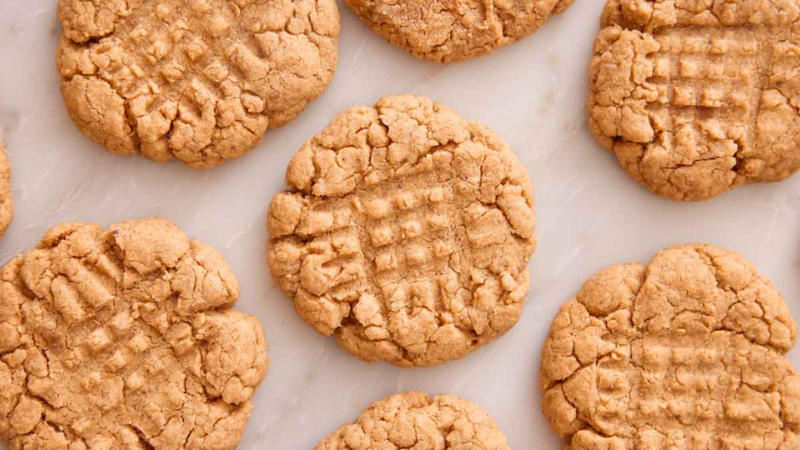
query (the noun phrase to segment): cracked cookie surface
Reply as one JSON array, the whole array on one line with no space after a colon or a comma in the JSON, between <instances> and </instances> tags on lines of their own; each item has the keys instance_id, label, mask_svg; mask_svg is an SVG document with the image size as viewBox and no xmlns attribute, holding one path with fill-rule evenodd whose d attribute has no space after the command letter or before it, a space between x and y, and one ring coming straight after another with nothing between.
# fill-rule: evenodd
<instances>
[{"instance_id":1,"label":"cracked cookie surface","mask_svg":"<svg viewBox=\"0 0 800 450\"><path fill-rule=\"evenodd\" d=\"M439 395L432 398L427 394L416 392L408 392L402 394L392 395L369 406L354 423L343 426L315 447L316 450L420 449L461 450L510 450L505 437L491 416L477 405L466 399L450 395Z\"/></svg>"},{"instance_id":2,"label":"cracked cookie surface","mask_svg":"<svg viewBox=\"0 0 800 450\"><path fill-rule=\"evenodd\" d=\"M11 185L11 170L8 158L7 151L0 141L0 238L4 235L8 228L13 218L14 210L13 193Z\"/></svg>"},{"instance_id":3,"label":"cracked cookie surface","mask_svg":"<svg viewBox=\"0 0 800 450\"><path fill-rule=\"evenodd\" d=\"M512 43L535 32L551 15L565 10L574 0L512 0L508 1L448 0L437 2L421 0L408 0L399 2L390 0L345 0L348 5L368 27L394 45L404 49L416 57L442 63L464 60L490 53L499 47Z\"/></svg>"},{"instance_id":4,"label":"cracked cookie surface","mask_svg":"<svg viewBox=\"0 0 800 450\"><path fill-rule=\"evenodd\" d=\"M339 27L338 7L334 0L60 0L58 12L63 30L57 61L63 99L69 114L78 129L111 152L124 155L138 154L160 162L175 158L192 167L208 168L244 154L258 143L268 128L281 126L299 114L308 103L320 95L332 79L336 64Z\"/></svg>"},{"instance_id":5,"label":"cracked cookie surface","mask_svg":"<svg viewBox=\"0 0 800 450\"><path fill-rule=\"evenodd\" d=\"M602 16L602 30L595 43L590 72L590 94L588 104L591 131L604 146L612 150L630 176L653 192L672 199L691 201L708 199L746 183L778 181L787 178L800 168L800 78L796 73L800 58L800 2L793 0L770 2L762 0L689 2L642 0L609 0Z\"/></svg>"},{"instance_id":6,"label":"cracked cookie surface","mask_svg":"<svg viewBox=\"0 0 800 450\"><path fill-rule=\"evenodd\" d=\"M107 232L92 224L66 223L48 230L36 249L14 259L0 269L0 439L11 449L234 449L240 440L252 409L251 398L268 370L266 343L258 320L232 309L241 288L221 254L206 244L190 239L172 223L158 218L112 225Z\"/></svg>"},{"instance_id":7,"label":"cracked cookie surface","mask_svg":"<svg viewBox=\"0 0 800 450\"><path fill-rule=\"evenodd\" d=\"M387 361L400 365L431 365L457 359L508 331L520 317L529 285L527 263L536 246L532 188L526 170L501 138L480 124L463 119L447 107L418 96L392 96L381 99L374 107L355 107L340 115L322 132L307 142L289 164L285 180L294 190L278 194L272 201L268 213L268 261L274 279L284 293L294 300L297 312L321 334L335 334L341 346L365 361Z\"/></svg>"},{"instance_id":8,"label":"cracked cookie surface","mask_svg":"<svg viewBox=\"0 0 800 450\"><path fill-rule=\"evenodd\" d=\"M800 379L785 355L796 343L796 325L785 301L775 287L738 254L708 245L687 245L669 248L657 254L648 265L635 263L612 266L592 276L583 286L577 296L564 305L555 318L543 349L540 379L544 393L543 410L554 430L570 441L566 448L573 450L618 449L797 449L800 429Z\"/></svg>"}]
</instances>

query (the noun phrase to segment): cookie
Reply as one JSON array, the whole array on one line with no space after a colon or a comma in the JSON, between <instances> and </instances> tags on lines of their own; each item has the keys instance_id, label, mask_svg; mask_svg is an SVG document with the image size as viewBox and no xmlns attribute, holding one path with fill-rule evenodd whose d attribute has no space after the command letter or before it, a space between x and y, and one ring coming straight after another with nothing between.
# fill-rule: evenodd
<instances>
[{"instance_id":1,"label":"cookie","mask_svg":"<svg viewBox=\"0 0 800 450\"><path fill-rule=\"evenodd\" d=\"M800 3L795 0L776 2L749 0L730 2L664 2L653 0L609 0L602 16L602 30L594 45L594 56L590 69L590 93L588 103L591 131L604 146L614 152L619 162L632 178L656 193L672 199L690 201L709 199L743 184L784 180L800 168L800 116L795 106L800 84L793 71L800 60Z\"/></svg>"},{"instance_id":2,"label":"cookie","mask_svg":"<svg viewBox=\"0 0 800 450\"><path fill-rule=\"evenodd\" d=\"M347 4L368 27L394 45L404 49L416 57L442 63L464 60L487 54L502 46L512 43L533 33L554 13L564 11L574 0L515 0L504 2L469 0L445 0L437 3L421 0L410 0L399 2L388 0L346 0Z\"/></svg>"},{"instance_id":3,"label":"cookie","mask_svg":"<svg viewBox=\"0 0 800 450\"><path fill-rule=\"evenodd\" d=\"M275 196L268 210L268 263L278 287L295 302L296 311L323 335L335 334L341 346L365 361L385 361L404 366L437 364L462 357L508 331L519 319L529 287L528 259L536 248L533 191L526 170L501 138L480 124L463 119L447 107L420 96L394 96L382 98L374 107L355 107L341 114L322 132L303 145L288 167L285 181L294 189Z\"/></svg>"},{"instance_id":4,"label":"cookie","mask_svg":"<svg viewBox=\"0 0 800 450\"><path fill-rule=\"evenodd\" d=\"M11 171L7 156L7 152L1 141L0 143L0 238L4 235L8 228L13 218L14 212L13 194L11 186Z\"/></svg>"},{"instance_id":5,"label":"cookie","mask_svg":"<svg viewBox=\"0 0 800 450\"><path fill-rule=\"evenodd\" d=\"M58 13L63 29L57 60L63 98L67 111L78 129L111 152L123 155L138 154L160 162L175 158L194 168L209 168L244 154L256 145L268 129L283 125L299 114L307 104L321 94L332 79L337 60L339 14L335 0L114 0L99 2L80 0L60 0Z\"/></svg>"},{"instance_id":6,"label":"cookie","mask_svg":"<svg viewBox=\"0 0 800 450\"><path fill-rule=\"evenodd\" d=\"M189 238L173 224L160 218L115 224L106 231L93 224L65 223L49 230L35 249L12 260L0 270L0 439L11 449L236 449L252 410L251 398L267 371L266 341L257 319L232 309L241 288L222 256L210 246Z\"/></svg>"},{"instance_id":7,"label":"cookie","mask_svg":"<svg viewBox=\"0 0 800 450\"><path fill-rule=\"evenodd\" d=\"M565 11L566 10L573 4L575 0L559 0L552 12L552 14L558 14Z\"/></svg>"},{"instance_id":8,"label":"cookie","mask_svg":"<svg viewBox=\"0 0 800 450\"><path fill-rule=\"evenodd\" d=\"M418 449L510 450L505 437L491 416L477 405L466 399L450 395L439 395L432 398L427 394L416 392L409 392L401 394L392 395L369 406L354 423L343 426L316 446L314 450Z\"/></svg>"},{"instance_id":9,"label":"cookie","mask_svg":"<svg viewBox=\"0 0 800 450\"><path fill-rule=\"evenodd\" d=\"M797 329L788 306L775 286L739 255L710 245L685 245L667 249L657 254L649 264L630 263L610 267L589 278L577 295L562 307L553 323L543 349L540 383L544 391L543 410L554 430L568 439L570 450L609 449L796 449L800 427L800 379L785 355L796 343Z\"/></svg>"}]
</instances>

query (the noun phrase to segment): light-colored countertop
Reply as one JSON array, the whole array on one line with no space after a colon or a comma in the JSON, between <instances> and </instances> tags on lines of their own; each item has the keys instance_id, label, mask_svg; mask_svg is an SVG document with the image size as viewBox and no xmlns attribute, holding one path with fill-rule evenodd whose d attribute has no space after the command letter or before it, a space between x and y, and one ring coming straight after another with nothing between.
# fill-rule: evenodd
<instances>
[{"instance_id":1,"label":"light-colored countertop","mask_svg":"<svg viewBox=\"0 0 800 450\"><path fill-rule=\"evenodd\" d=\"M778 184L743 187L706 203L682 204L656 197L628 179L613 157L596 143L585 126L586 73L602 4L601 0L580 0L560 17L553 18L535 35L490 56L445 67L416 60L374 35L343 6L339 69L329 90L290 125L270 132L251 154L210 171L193 171L176 162L161 165L141 159L113 156L87 140L73 127L62 105L54 60L60 28L56 17L56 0L1 1L0 7L0 133L9 149L17 207L14 222L0 245L1 263L34 246L47 228L65 220L82 220L106 225L133 218L163 216L176 222L190 235L222 250L244 288L237 307L260 318L270 343L272 368L255 397L255 410L240 449L308 450L342 423L353 420L367 404L389 394L408 389L464 395L491 412L515 449L561 449L561 444L540 412L537 379L541 346L557 308L578 291L584 278L615 262L648 261L658 249L677 243L708 242L740 252L777 285L790 304L795 318L800 321L800 175ZM507 336L460 361L433 368L408 370L383 364L365 365L338 348L334 340L321 337L294 313L292 303L278 292L267 270L265 212L271 197L283 188L284 168L296 150L340 112L353 105L370 104L387 93L420 93L452 107L465 117L482 122L502 135L530 170L537 195L540 246L531 261L532 287L522 319ZM800 350L790 353L795 366L800 368Z\"/></svg>"}]
</instances>

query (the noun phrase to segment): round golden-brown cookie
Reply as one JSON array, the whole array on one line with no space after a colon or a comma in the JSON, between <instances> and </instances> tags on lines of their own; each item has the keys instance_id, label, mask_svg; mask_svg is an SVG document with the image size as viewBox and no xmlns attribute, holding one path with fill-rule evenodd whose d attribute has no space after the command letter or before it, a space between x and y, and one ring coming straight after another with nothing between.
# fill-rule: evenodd
<instances>
[{"instance_id":1,"label":"round golden-brown cookie","mask_svg":"<svg viewBox=\"0 0 800 450\"><path fill-rule=\"evenodd\" d=\"M368 27L394 45L404 49L416 57L442 63L464 60L487 54L502 46L512 43L533 33L553 14L565 10L575 0L518 0L504 1L448 0L433 2L422 0L407 0L398 2L390 0L345 0L348 5Z\"/></svg>"},{"instance_id":2,"label":"round golden-brown cookie","mask_svg":"<svg viewBox=\"0 0 800 450\"><path fill-rule=\"evenodd\" d=\"M797 449L800 426L800 379L785 355L796 343L797 329L788 306L775 286L739 255L708 245L685 245L667 249L657 254L649 264L631 263L610 267L589 278L578 294L561 308L553 323L543 349L540 383L544 392L543 410L555 431L569 439L570 450L623 449Z\"/></svg>"},{"instance_id":3,"label":"round golden-brown cookie","mask_svg":"<svg viewBox=\"0 0 800 450\"><path fill-rule=\"evenodd\" d=\"M463 450L510 450L504 435L491 416L477 405L466 399L450 395L439 395L432 398L427 394L416 392L409 392L390 396L369 406L354 423L344 425L316 446L314 450L416 449Z\"/></svg>"},{"instance_id":4,"label":"round golden-brown cookie","mask_svg":"<svg viewBox=\"0 0 800 450\"><path fill-rule=\"evenodd\" d=\"M0 238L4 235L8 228L13 218L14 212L13 194L11 184L11 171L8 159L7 151L0 141Z\"/></svg>"},{"instance_id":5,"label":"round golden-brown cookie","mask_svg":"<svg viewBox=\"0 0 800 450\"><path fill-rule=\"evenodd\" d=\"M172 222L152 219L112 225L107 232L92 224L66 223L49 229L35 250L17 257L0 269L0 440L13 449L156 449L234 449L242 436L252 409L251 398L268 370L266 343L258 320L232 309L241 288L222 256L210 246L188 238Z\"/></svg>"},{"instance_id":6,"label":"round golden-brown cookie","mask_svg":"<svg viewBox=\"0 0 800 450\"><path fill-rule=\"evenodd\" d=\"M777 181L787 178L800 168L800 115L797 110L800 79L793 74L800 58L800 2L793 0L774 2L756 0L700 2L664 2L652 0L609 0L603 13L602 30L595 43L590 72L590 94L588 104L591 131L605 147L611 149L630 176L654 192L672 199L692 201L708 199L746 183Z\"/></svg>"},{"instance_id":7,"label":"round golden-brown cookie","mask_svg":"<svg viewBox=\"0 0 800 450\"><path fill-rule=\"evenodd\" d=\"M508 331L519 319L530 284L527 263L536 246L532 188L525 168L499 136L479 124L462 118L449 108L419 96L394 96L382 98L374 107L354 107L337 117L327 128L305 144L287 167L286 181L294 190L277 194L268 211L268 259L273 278L286 295L294 300L297 312L321 334L335 334L342 347L366 361L385 361L404 366L437 364L459 358Z\"/></svg>"},{"instance_id":8,"label":"round golden-brown cookie","mask_svg":"<svg viewBox=\"0 0 800 450\"><path fill-rule=\"evenodd\" d=\"M58 14L64 28L57 59L63 98L69 114L78 129L111 152L124 155L139 154L160 162L175 158L195 168L208 168L244 154L258 143L267 129L285 124L301 112L309 102L320 95L332 79L336 64L339 17L336 1L331 0L111 0L98 2L85 0L60 0Z\"/></svg>"}]
</instances>

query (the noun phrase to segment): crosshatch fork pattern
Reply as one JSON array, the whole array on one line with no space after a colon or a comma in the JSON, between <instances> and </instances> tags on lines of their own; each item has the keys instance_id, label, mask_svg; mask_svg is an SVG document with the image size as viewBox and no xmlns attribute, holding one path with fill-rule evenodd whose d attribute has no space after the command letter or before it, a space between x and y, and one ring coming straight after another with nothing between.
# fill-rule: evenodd
<instances>
[{"instance_id":1,"label":"crosshatch fork pattern","mask_svg":"<svg viewBox=\"0 0 800 450\"><path fill-rule=\"evenodd\" d=\"M293 119L327 87L336 66L339 16L335 1L285 0L144 0L89 2L81 0L60 0L59 15L64 27L57 59L65 105L76 126L86 135L113 153L142 155L158 161L176 158L193 167L212 167L242 155L256 145L268 128L278 127Z\"/></svg>"},{"instance_id":2,"label":"crosshatch fork pattern","mask_svg":"<svg viewBox=\"0 0 800 450\"><path fill-rule=\"evenodd\" d=\"M462 119L448 109L420 97L402 96L383 98L375 108L354 108L341 115L322 133L306 144L288 166L287 182L298 190L279 194L271 204L269 214L269 261L273 276L282 290L294 300L299 314L322 334L334 334L347 350L368 361L386 360L399 365L430 365L456 359L509 330L519 318L530 282L526 264L536 245L532 190L527 173L502 140L480 125Z\"/></svg>"},{"instance_id":3,"label":"crosshatch fork pattern","mask_svg":"<svg viewBox=\"0 0 800 450\"><path fill-rule=\"evenodd\" d=\"M794 30L800 11L795 1L768 6L763 2L718 2L708 9L698 6L695 10L683 3L636 0L613 0L608 3L603 20L604 28L595 42L595 55L590 71L592 90L589 101L590 129L604 145L615 152L620 162L632 177L657 193L677 200L700 200L709 198L745 183L783 180L800 168L798 97L800 91L795 68L800 62L800 38Z\"/></svg>"},{"instance_id":4,"label":"crosshatch fork pattern","mask_svg":"<svg viewBox=\"0 0 800 450\"><path fill-rule=\"evenodd\" d=\"M206 244L188 238L177 226L161 218L113 224L107 231L96 225L75 222L58 225L47 231L36 248L11 260L0 269L0 420L0 440L11 449L235 449L241 438L253 408L252 399L269 366L265 336L257 319L233 309L240 291L239 283L220 253Z\"/></svg>"},{"instance_id":5,"label":"crosshatch fork pattern","mask_svg":"<svg viewBox=\"0 0 800 450\"><path fill-rule=\"evenodd\" d=\"M755 121L756 107L765 81L759 68L765 58L758 56L763 45L746 30L724 29L717 33L710 33L704 28L677 30L673 28L654 34L661 50L652 54L653 72L648 81L657 91L657 100L648 105L651 116L671 130L677 145L693 145L697 148L708 148L712 155L725 154L729 136L735 136L740 140L752 141L748 127Z\"/></svg>"},{"instance_id":6,"label":"crosshatch fork pattern","mask_svg":"<svg viewBox=\"0 0 800 450\"><path fill-rule=\"evenodd\" d=\"M787 305L774 286L737 255L708 245L673 247L658 254L649 265L633 264L613 266L589 278L576 297L565 303L555 319L542 352L541 383L544 393L543 411L558 434L569 438L571 450L606 448L615 449L796 449L800 430L800 380L785 355L796 342L797 330Z\"/></svg>"}]
</instances>

